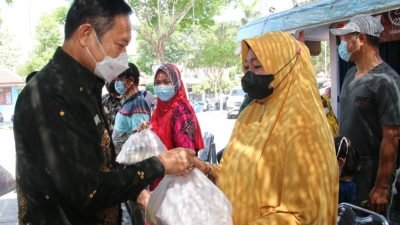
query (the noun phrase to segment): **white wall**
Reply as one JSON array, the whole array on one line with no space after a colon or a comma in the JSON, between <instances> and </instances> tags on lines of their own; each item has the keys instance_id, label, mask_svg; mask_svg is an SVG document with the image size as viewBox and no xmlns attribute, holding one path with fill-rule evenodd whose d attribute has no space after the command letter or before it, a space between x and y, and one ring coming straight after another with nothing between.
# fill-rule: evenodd
<instances>
[{"instance_id":1,"label":"white wall","mask_svg":"<svg viewBox=\"0 0 400 225\"><path fill-rule=\"evenodd\" d=\"M340 86L339 67L339 60L337 50L336 37L330 33L329 36L330 59L330 61L331 69L330 67L331 75L331 104L336 117L338 117L339 108L338 103L338 99Z\"/></svg>"}]
</instances>

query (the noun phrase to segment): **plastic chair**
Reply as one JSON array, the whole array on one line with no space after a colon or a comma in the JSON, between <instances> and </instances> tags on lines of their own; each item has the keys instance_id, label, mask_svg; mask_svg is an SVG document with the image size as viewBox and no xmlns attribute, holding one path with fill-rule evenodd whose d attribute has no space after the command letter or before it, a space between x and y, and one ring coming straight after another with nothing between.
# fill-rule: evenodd
<instances>
[{"instance_id":1,"label":"plastic chair","mask_svg":"<svg viewBox=\"0 0 400 225\"><path fill-rule=\"evenodd\" d=\"M338 207L338 220L337 225L389 225L387 219L383 216L377 213L348 203L341 203Z\"/></svg>"}]
</instances>

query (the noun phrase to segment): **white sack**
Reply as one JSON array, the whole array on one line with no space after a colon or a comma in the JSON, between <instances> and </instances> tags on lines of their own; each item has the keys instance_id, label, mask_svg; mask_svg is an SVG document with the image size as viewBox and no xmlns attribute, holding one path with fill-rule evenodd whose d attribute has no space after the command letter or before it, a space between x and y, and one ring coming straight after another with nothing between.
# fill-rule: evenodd
<instances>
[{"instance_id":1,"label":"white sack","mask_svg":"<svg viewBox=\"0 0 400 225\"><path fill-rule=\"evenodd\" d=\"M126 164L128 165L137 163L153 156L159 155L163 152L168 151L160 139L152 130L148 129L143 130L132 134L124 144L121 151L117 156L116 161L121 164Z\"/></svg>"},{"instance_id":2,"label":"white sack","mask_svg":"<svg viewBox=\"0 0 400 225\"><path fill-rule=\"evenodd\" d=\"M231 216L232 211L232 207L229 201L223 193L198 169L194 169L188 176L173 176L169 175L165 176L151 195L146 210L146 221L152 225L229 225L233 224Z\"/></svg>"}]
</instances>

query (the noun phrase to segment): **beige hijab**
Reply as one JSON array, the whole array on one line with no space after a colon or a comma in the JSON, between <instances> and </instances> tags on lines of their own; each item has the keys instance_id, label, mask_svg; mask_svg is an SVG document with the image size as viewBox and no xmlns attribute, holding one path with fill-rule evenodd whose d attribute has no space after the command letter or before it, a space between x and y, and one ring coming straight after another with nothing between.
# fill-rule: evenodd
<instances>
[{"instance_id":1,"label":"beige hijab","mask_svg":"<svg viewBox=\"0 0 400 225\"><path fill-rule=\"evenodd\" d=\"M278 74L274 75L274 80L271 84L275 91L262 103L254 101L242 112L237 120L230 140L222 159L221 167L217 174L217 184L224 192L233 204L233 218L236 225L252 224L285 225L298 224L317 225L336 225L338 193L338 169L333 140L317 88L316 77L310 61L309 51L305 46L294 39L290 34L282 32L271 32L259 37L242 41L242 58L243 66L248 50L248 45L252 49L266 71L273 74L282 69ZM281 68L289 62L288 66Z\"/></svg>"}]
</instances>

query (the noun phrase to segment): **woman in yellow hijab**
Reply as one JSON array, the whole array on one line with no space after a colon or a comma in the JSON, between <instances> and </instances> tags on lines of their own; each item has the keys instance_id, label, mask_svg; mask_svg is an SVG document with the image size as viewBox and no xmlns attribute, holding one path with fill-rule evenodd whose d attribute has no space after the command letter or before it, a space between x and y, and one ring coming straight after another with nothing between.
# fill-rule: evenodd
<instances>
[{"instance_id":1,"label":"woman in yellow hijab","mask_svg":"<svg viewBox=\"0 0 400 225\"><path fill-rule=\"evenodd\" d=\"M233 206L233 219L235 225L259 225L263 224L272 225L336 225L338 193L338 167L335 155L334 145L327 119L324 113L317 87L315 75L311 63L308 49L286 32L271 32L262 36L242 41L242 61L243 69L246 73L242 80L243 89L254 99L238 117L230 140L225 150L220 166L210 166L196 159L196 166L211 178L215 178L217 186L226 194Z\"/></svg>"}]
</instances>

